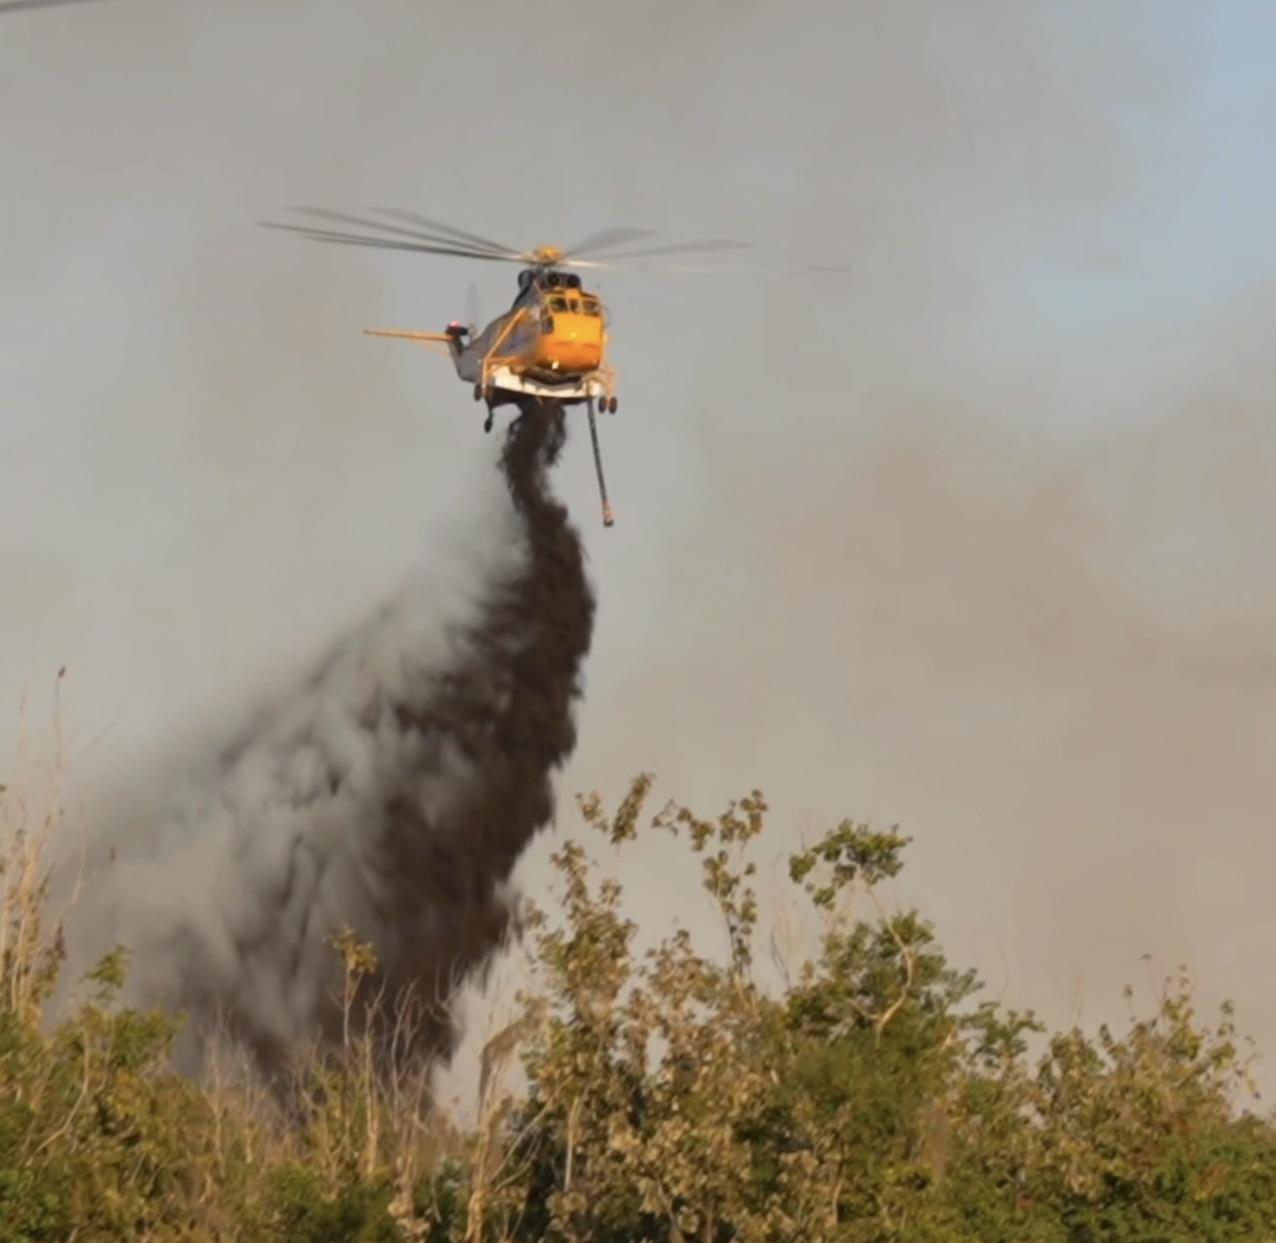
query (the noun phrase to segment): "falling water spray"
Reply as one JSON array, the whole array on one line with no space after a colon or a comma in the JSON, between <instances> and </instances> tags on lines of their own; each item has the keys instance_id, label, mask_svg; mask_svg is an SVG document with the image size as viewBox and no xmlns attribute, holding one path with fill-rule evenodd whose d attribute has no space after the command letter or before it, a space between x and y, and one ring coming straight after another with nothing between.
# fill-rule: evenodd
<instances>
[{"instance_id":1,"label":"falling water spray","mask_svg":"<svg viewBox=\"0 0 1276 1243\"><path fill-rule=\"evenodd\" d=\"M547 482L567 436L562 409L532 404L510 427L500 460L526 555L487 584L477 614L448 638L443 659L417 659L422 630L411 590L344 642L298 691L257 721L221 755L201 784L164 812L163 848L150 854L120 852L79 921L82 940L96 947L122 942L132 953L129 997L185 1009L193 1020L187 1057L198 1058L198 1032L215 1021L253 1049L264 1067L280 1065L296 1042L336 1039L342 1017L334 996L333 930L346 926L375 947L378 989L443 1001L500 946L512 919L506 884L520 853L554 814L552 779L575 747L574 711L595 611L578 536ZM429 1055L449 1054L457 1037L444 1006L428 1010L415 1035Z\"/></svg>"}]
</instances>

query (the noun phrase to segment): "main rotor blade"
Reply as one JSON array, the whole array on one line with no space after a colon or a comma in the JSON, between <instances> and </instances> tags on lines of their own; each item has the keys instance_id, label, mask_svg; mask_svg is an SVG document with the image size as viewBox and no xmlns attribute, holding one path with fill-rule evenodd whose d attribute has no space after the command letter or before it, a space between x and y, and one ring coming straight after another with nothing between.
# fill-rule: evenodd
<instances>
[{"instance_id":1,"label":"main rotor blade","mask_svg":"<svg viewBox=\"0 0 1276 1243\"><path fill-rule=\"evenodd\" d=\"M562 253L565 258L577 255L591 254L654 235L654 230L630 228L613 228L596 232L573 245L564 249Z\"/></svg>"},{"instance_id":2,"label":"main rotor blade","mask_svg":"<svg viewBox=\"0 0 1276 1243\"><path fill-rule=\"evenodd\" d=\"M527 257L518 255L502 255L473 250L369 237L277 222L259 222L262 227L295 233L310 240L333 243L412 252L448 255L473 259L510 262L525 262Z\"/></svg>"},{"instance_id":3,"label":"main rotor blade","mask_svg":"<svg viewBox=\"0 0 1276 1243\"><path fill-rule=\"evenodd\" d=\"M381 207L376 210L388 216L446 234L460 242L498 252L517 253L515 248L425 217L419 213L404 209Z\"/></svg>"},{"instance_id":4,"label":"main rotor blade","mask_svg":"<svg viewBox=\"0 0 1276 1243\"><path fill-rule=\"evenodd\" d=\"M11 12L59 6L75 3L83 3L87 0L0 0L0 15Z\"/></svg>"},{"instance_id":5,"label":"main rotor blade","mask_svg":"<svg viewBox=\"0 0 1276 1243\"><path fill-rule=\"evenodd\" d=\"M722 239L708 239L700 241L665 245L624 252L608 256L611 261L619 263L632 258L662 255L707 253L750 248L748 243Z\"/></svg>"},{"instance_id":6,"label":"main rotor blade","mask_svg":"<svg viewBox=\"0 0 1276 1243\"><path fill-rule=\"evenodd\" d=\"M460 244L449 238L415 229L409 229L355 215L317 207L297 207L295 210L301 213L346 224L352 224L361 228L404 236L414 239L452 248ZM501 251L504 257L517 257L517 252L510 250ZM467 251L481 248L464 245ZM484 248L485 253L496 253Z\"/></svg>"}]
</instances>

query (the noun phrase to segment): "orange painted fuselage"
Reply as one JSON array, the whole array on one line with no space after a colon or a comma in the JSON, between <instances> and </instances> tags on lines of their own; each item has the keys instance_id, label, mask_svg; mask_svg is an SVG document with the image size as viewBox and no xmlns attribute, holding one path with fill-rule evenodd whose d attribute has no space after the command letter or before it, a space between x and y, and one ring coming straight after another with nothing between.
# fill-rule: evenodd
<instances>
[{"instance_id":1,"label":"orange painted fuselage","mask_svg":"<svg viewBox=\"0 0 1276 1243\"><path fill-rule=\"evenodd\" d=\"M423 333L394 330L365 330L374 335L395 336L447 347L460 378L474 385L474 396L492 407L533 399L573 406L589 400L614 405L614 374L607 361L607 333L604 307L597 295L582 289L578 278L552 273L525 273L513 306L472 337L456 322L444 333Z\"/></svg>"},{"instance_id":2,"label":"orange painted fuselage","mask_svg":"<svg viewBox=\"0 0 1276 1243\"><path fill-rule=\"evenodd\" d=\"M552 313L542 321L542 331L537 335L530 357L525 356L522 361L533 370L562 375L576 375L588 373L598 368L602 362L604 345L603 321L598 314L590 315L568 311Z\"/></svg>"}]
</instances>

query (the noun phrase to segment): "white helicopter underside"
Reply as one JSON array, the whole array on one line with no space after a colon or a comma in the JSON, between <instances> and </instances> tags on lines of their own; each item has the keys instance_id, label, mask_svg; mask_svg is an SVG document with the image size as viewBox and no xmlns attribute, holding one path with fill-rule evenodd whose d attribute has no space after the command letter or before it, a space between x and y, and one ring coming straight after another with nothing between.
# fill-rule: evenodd
<instances>
[{"instance_id":1,"label":"white helicopter underside","mask_svg":"<svg viewBox=\"0 0 1276 1243\"><path fill-rule=\"evenodd\" d=\"M607 394L602 380L595 376L584 376L572 381L556 383L548 383L517 374L507 366L495 366L490 373L490 383L499 390L544 400L575 401L584 401L590 398L601 399Z\"/></svg>"}]
</instances>

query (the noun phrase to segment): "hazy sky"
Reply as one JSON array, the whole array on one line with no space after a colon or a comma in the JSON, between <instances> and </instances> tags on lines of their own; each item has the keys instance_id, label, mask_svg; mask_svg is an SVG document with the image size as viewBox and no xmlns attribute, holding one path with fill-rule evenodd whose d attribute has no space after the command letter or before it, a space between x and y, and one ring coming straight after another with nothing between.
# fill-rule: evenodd
<instances>
[{"instance_id":1,"label":"hazy sky","mask_svg":"<svg viewBox=\"0 0 1276 1243\"><path fill-rule=\"evenodd\" d=\"M112 0L0 17L0 450L0 652L0 743L14 738L23 688L43 712L53 672L63 662L80 773L128 782L153 749L225 717L376 605L420 557L446 556L452 527L483 528L496 442L443 359L359 334L366 324L436 329L463 311L470 281L490 314L509 303L513 268L316 246L255 227L291 204L406 206L518 244L561 243L614 224L750 240L761 275L605 274L622 410L601 427L618 526L601 529L586 439L569 446L558 481L584 528L601 603L578 751L562 789L600 788L612 801L640 768L706 812L755 784L771 793L781 846L846 815L899 823L916 838L906 892L937 920L945 944L1015 1003L1107 1013L1147 951L1164 970L1183 960L1271 1047L1276 1045L1276 839L1276 570L1271 413L1276 13L1268 3L771 2L426 4L418 0ZM670 910L668 866L655 846L638 851L628 882L653 924ZM791 278L791 266L848 263L849 275ZM549 838L524 868L531 889L543 879Z\"/></svg>"}]
</instances>

